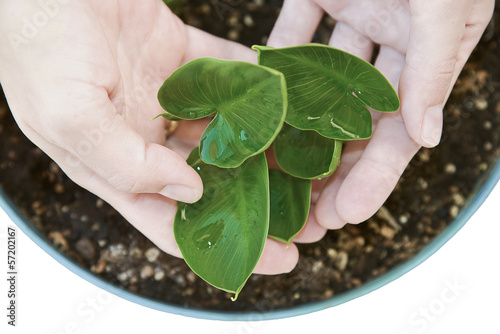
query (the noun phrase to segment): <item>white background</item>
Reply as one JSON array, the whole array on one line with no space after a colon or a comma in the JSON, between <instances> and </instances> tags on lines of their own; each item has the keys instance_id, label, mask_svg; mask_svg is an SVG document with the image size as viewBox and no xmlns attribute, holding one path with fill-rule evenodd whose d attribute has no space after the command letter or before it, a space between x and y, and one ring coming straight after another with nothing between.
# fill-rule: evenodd
<instances>
[{"instance_id":1,"label":"white background","mask_svg":"<svg viewBox=\"0 0 500 334\"><path fill-rule=\"evenodd\" d=\"M18 229L19 278L18 285L18 327L7 326L6 237L7 226L13 223L0 208L0 333L75 334L93 333L161 333L178 332L223 333L301 333L313 330L335 333L373 333L396 334L431 333L500 333L500 242L500 186L497 186L485 203L459 233L427 261L399 279L372 293L342 305L308 315L279 320L255 322L229 322L202 320L164 313L138 305L108 293L82 279L51 258Z\"/></svg>"}]
</instances>

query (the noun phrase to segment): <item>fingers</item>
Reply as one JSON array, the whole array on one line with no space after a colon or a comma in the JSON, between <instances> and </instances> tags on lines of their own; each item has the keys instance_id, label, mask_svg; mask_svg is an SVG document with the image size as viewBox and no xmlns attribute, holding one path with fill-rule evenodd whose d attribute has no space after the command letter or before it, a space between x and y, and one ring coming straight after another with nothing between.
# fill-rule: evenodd
<instances>
[{"instance_id":1,"label":"fingers","mask_svg":"<svg viewBox=\"0 0 500 334\"><path fill-rule=\"evenodd\" d=\"M329 44L334 47L350 53L368 61L369 61L372 55L373 51L373 42L368 38L359 33L350 26L339 21L336 25L331 37Z\"/></svg>"},{"instance_id":2,"label":"fingers","mask_svg":"<svg viewBox=\"0 0 500 334\"><path fill-rule=\"evenodd\" d=\"M114 188L109 186L106 181L98 177L94 177L92 182L86 184L87 189L96 194L102 198L111 205L130 223L147 238L153 242L158 248L171 255L178 257L182 257L181 253L176 243L173 232L173 224L177 209L176 202L158 194L134 194L119 192Z\"/></svg>"},{"instance_id":3,"label":"fingers","mask_svg":"<svg viewBox=\"0 0 500 334\"><path fill-rule=\"evenodd\" d=\"M399 112L384 115L379 120L373 135L365 149L366 141L349 143L346 147L339 169L321 194L316 205L315 217L321 225L327 228L340 228L346 223L359 223L371 217L389 196L407 165L420 146L409 137ZM404 65L404 56L390 47L382 47L377 60L376 65L393 85L397 84L399 76Z\"/></svg>"},{"instance_id":4,"label":"fingers","mask_svg":"<svg viewBox=\"0 0 500 334\"><path fill-rule=\"evenodd\" d=\"M313 219L310 220L327 229L338 229L344 226L346 223L345 219L338 214L336 205L335 205L339 189L352 168L360 157L362 152L366 146L367 141L355 141L347 144L343 150L340 165L333 176L329 178L327 185L322 190L315 208L312 212ZM349 52L367 61L372 57L373 45L371 41L348 25L338 21L329 43L332 46Z\"/></svg>"},{"instance_id":5,"label":"fingers","mask_svg":"<svg viewBox=\"0 0 500 334\"><path fill-rule=\"evenodd\" d=\"M77 168L73 168L64 163L66 161L77 160L70 153L46 141L45 138L41 137L35 132L28 132L31 140L36 139L38 143L48 155L56 161L64 172L76 183L103 199L112 206L130 223L138 230L165 252L177 257L181 257L181 253L176 244L173 234L173 223L177 208L176 202L158 194L137 194L127 193L119 191L102 178L95 173L82 163Z\"/></svg>"},{"instance_id":6,"label":"fingers","mask_svg":"<svg viewBox=\"0 0 500 334\"><path fill-rule=\"evenodd\" d=\"M278 19L276 22L268 41L268 46L279 47L284 47L297 45L311 42L314 34L323 14L323 10L311 0L286 0L285 1Z\"/></svg>"},{"instance_id":7,"label":"fingers","mask_svg":"<svg viewBox=\"0 0 500 334\"><path fill-rule=\"evenodd\" d=\"M302 243L309 243L316 242L322 239L327 232L326 228L322 226L317 222L313 213L316 205L311 205L309 216L305 226L300 232L293 240L293 242Z\"/></svg>"},{"instance_id":8,"label":"fingers","mask_svg":"<svg viewBox=\"0 0 500 334\"><path fill-rule=\"evenodd\" d=\"M413 155L418 151L419 147L408 135L399 114L383 115L379 122L376 132L363 154L344 181L338 192L335 204L337 208L338 215L347 223L359 223L371 217L382 205L393 190Z\"/></svg>"},{"instance_id":9,"label":"fingers","mask_svg":"<svg viewBox=\"0 0 500 334\"><path fill-rule=\"evenodd\" d=\"M346 157L341 163L342 168L332 181L326 186L316 204L315 217L322 226L331 229L343 227L347 223L361 223L373 215L385 201L394 188L412 157L418 151L419 147L408 135L399 113L384 114L379 121L373 136L361 155L357 152L346 152ZM356 160L356 154L360 157L353 165L352 160Z\"/></svg>"},{"instance_id":10,"label":"fingers","mask_svg":"<svg viewBox=\"0 0 500 334\"><path fill-rule=\"evenodd\" d=\"M184 63L201 57L212 57L222 59L246 61L250 62L257 63L257 53L240 44L220 38L190 26L186 26L187 37L188 41L188 46L185 54Z\"/></svg>"},{"instance_id":11,"label":"fingers","mask_svg":"<svg viewBox=\"0 0 500 334\"><path fill-rule=\"evenodd\" d=\"M375 43L381 45L389 45L401 52L406 51L409 22L409 17L408 2L397 0L392 1L382 0L313 0L320 6L333 18L340 22L347 24L358 32L360 36L364 36ZM354 39L350 43L362 46L365 42L361 39Z\"/></svg>"},{"instance_id":12,"label":"fingers","mask_svg":"<svg viewBox=\"0 0 500 334\"><path fill-rule=\"evenodd\" d=\"M453 85L463 66L464 60L458 63L457 58L461 49L462 39L472 39L465 34L468 15L472 7L472 1L461 0L459 1L416 1L410 2L412 16L411 21L410 36L406 59L406 64L401 77L400 86L400 91L402 103L402 113L410 136L418 143L423 146L430 147L436 146L440 141L442 129L442 110ZM474 43L468 43L467 50L462 51L465 60L472 50ZM479 29L475 32L477 41L483 30Z\"/></svg>"},{"instance_id":13,"label":"fingers","mask_svg":"<svg viewBox=\"0 0 500 334\"><path fill-rule=\"evenodd\" d=\"M363 141L356 141L348 143L342 153L340 165L335 172L329 179L328 182L321 192L316 204L314 212L315 221L326 229L340 229L347 223L346 219L338 213L337 200L339 191L344 182L361 155L367 144L367 140Z\"/></svg>"},{"instance_id":14,"label":"fingers","mask_svg":"<svg viewBox=\"0 0 500 334\"><path fill-rule=\"evenodd\" d=\"M146 143L142 137L130 128L121 116L117 115L113 105L110 101L98 102L101 94L96 94L95 100L100 109L94 104L82 111L74 110L56 119L52 125L53 131L51 135L53 142L71 154L73 158L66 158L63 162L65 171L77 173L78 169L83 165L120 192L136 194L145 193L158 193L169 198L186 202L196 202L201 196L203 187L200 176L187 164L183 158L171 150L161 145L153 143ZM86 181L82 180L83 186L86 187ZM95 110L90 113L88 109Z\"/></svg>"},{"instance_id":15,"label":"fingers","mask_svg":"<svg viewBox=\"0 0 500 334\"><path fill-rule=\"evenodd\" d=\"M269 238L267 238L264 250L260 259L253 273L273 275L290 272L297 264L299 255L297 247L292 242L288 248L286 244Z\"/></svg>"}]
</instances>

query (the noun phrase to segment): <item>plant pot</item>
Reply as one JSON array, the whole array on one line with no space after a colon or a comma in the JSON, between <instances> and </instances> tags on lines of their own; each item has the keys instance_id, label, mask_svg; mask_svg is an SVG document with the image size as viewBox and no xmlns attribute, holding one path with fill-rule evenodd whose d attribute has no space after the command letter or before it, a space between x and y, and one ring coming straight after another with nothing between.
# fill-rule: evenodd
<instances>
[{"instance_id":1,"label":"plant pot","mask_svg":"<svg viewBox=\"0 0 500 334\"><path fill-rule=\"evenodd\" d=\"M65 267L97 286L133 302L166 312L201 318L229 320L275 319L309 313L349 301L389 283L419 265L435 252L461 228L483 202L500 178L500 94L495 93L495 79L500 73L496 65L496 58L500 51L500 39L497 31L483 42L462 75L445 112L445 130L442 144L434 150L423 149L410 164L395 192L375 217L358 226L348 226L341 231L331 232L319 243L301 246L301 261L293 273L276 277L252 276L237 302L230 302L227 295L208 286L198 278L192 276L181 260L157 254L154 247L123 221L106 205L67 180L54 164L22 136L0 101L0 205L20 228L36 243ZM136 257L137 269L130 277L120 261ZM142 269L149 265L154 273L140 279ZM151 291L145 293L146 286L154 286ZM212 302L203 307L201 300ZM192 294L181 293L195 288ZM478 136L477 128L484 129ZM278 286L284 280L288 285ZM110 240L120 234L114 242Z\"/></svg>"}]
</instances>

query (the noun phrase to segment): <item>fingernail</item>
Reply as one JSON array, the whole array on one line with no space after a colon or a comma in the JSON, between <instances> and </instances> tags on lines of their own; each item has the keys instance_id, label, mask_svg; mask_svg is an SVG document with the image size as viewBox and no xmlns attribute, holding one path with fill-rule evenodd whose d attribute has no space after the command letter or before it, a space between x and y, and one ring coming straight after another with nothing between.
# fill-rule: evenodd
<instances>
[{"instance_id":1,"label":"fingernail","mask_svg":"<svg viewBox=\"0 0 500 334\"><path fill-rule=\"evenodd\" d=\"M442 131L442 124L443 112L441 106L435 106L428 109L427 110L424 116L421 131L421 138L424 143L426 147L433 147L439 144L441 139Z\"/></svg>"},{"instance_id":2,"label":"fingernail","mask_svg":"<svg viewBox=\"0 0 500 334\"><path fill-rule=\"evenodd\" d=\"M182 185L168 185L162 189L159 193L164 196L175 200L187 203L192 203L197 201L201 197L199 193L194 189L190 187Z\"/></svg>"}]
</instances>

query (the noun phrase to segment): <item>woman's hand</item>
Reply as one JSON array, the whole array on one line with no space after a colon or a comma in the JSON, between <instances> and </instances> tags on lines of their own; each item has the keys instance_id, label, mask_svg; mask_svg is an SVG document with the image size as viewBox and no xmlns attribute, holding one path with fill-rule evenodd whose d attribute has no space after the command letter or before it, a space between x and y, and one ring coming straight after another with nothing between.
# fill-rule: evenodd
<instances>
[{"instance_id":1,"label":"woman's hand","mask_svg":"<svg viewBox=\"0 0 500 334\"><path fill-rule=\"evenodd\" d=\"M182 124L175 136L165 145L165 129L168 125L164 119L151 120L163 111L157 100L157 91L165 79L182 64L195 58L206 56L221 58L255 61L255 54L245 47L215 37L183 24L160 0L129 1L121 0L75 0L53 1L45 8L35 1L21 0L7 0L0 3L0 79L14 117L25 134L54 160L72 180L104 199L120 212L134 226L163 250L175 256L181 256L174 239L172 225L176 210L176 200L195 202L202 196L203 186L200 177L185 161L186 155L195 145L203 128L197 122ZM296 249L269 239L256 272L271 274L290 271L296 264L298 253Z\"/></svg>"},{"instance_id":2,"label":"woman's hand","mask_svg":"<svg viewBox=\"0 0 500 334\"><path fill-rule=\"evenodd\" d=\"M371 217L389 196L410 160L421 146L432 147L439 143L442 129L442 110L454 84L466 61L479 40L493 13L495 0L285 0L284 7L269 39L269 46L282 47L296 45L310 42L320 20L325 12L338 21L329 44L354 54L368 61L372 58L374 44L380 44L380 50L374 65L387 77L395 88L399 88L401 110L391 114L372 113L375 127L372 138L368 140L348 143L345 147L340 166L332 177L315 184L316 193L313 197L313 209L306 229L295 239L300 242L309 242L321 238L327 229L339 228L348 223L359 223Z\"/></svg>"}]
</instances>

